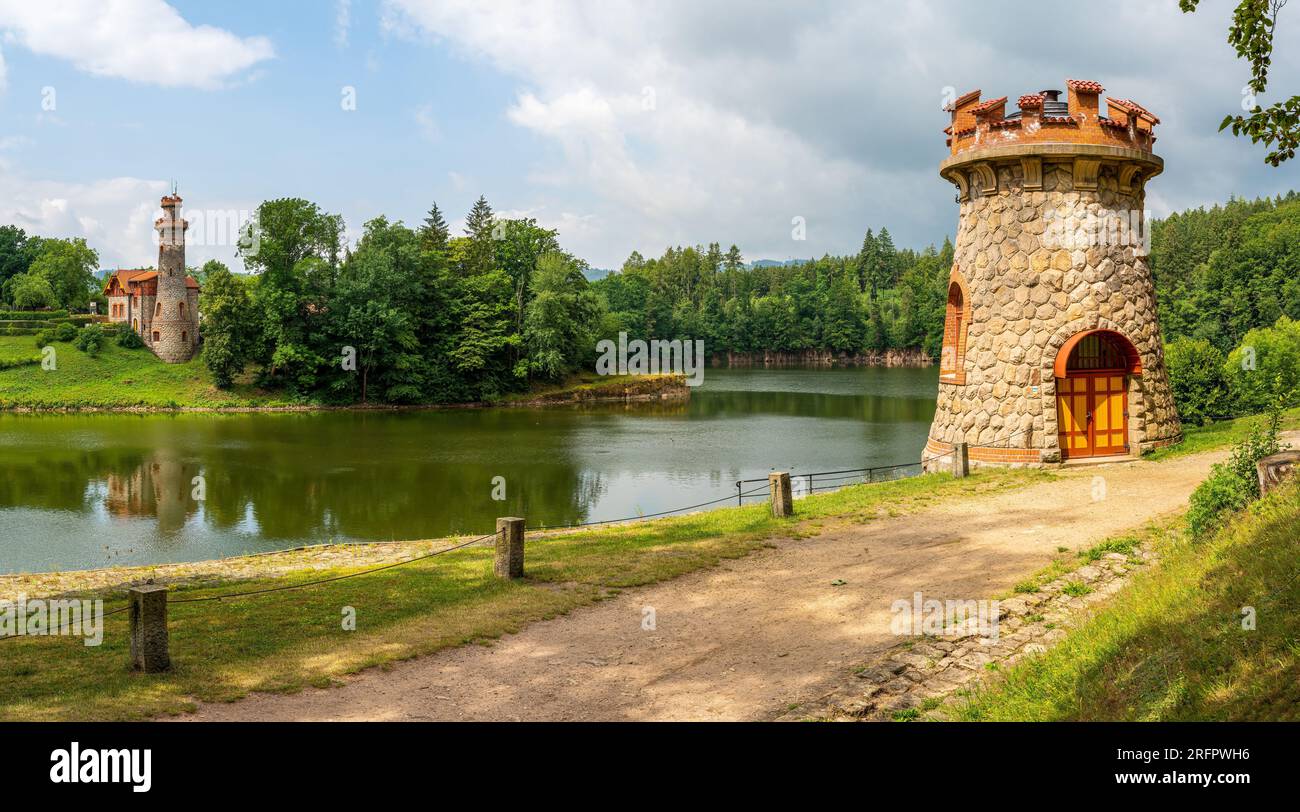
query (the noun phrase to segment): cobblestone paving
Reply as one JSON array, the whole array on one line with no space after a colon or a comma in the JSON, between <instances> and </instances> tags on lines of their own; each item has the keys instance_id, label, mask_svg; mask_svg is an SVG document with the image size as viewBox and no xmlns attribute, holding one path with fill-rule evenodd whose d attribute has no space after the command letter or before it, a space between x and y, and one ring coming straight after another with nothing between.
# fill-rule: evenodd
<instances>
[{"instance_id":1,"label":"cobblestone paving","mask_svg":"<svg viewBox=\"0 0 1300 812\"><path fill-rule=\"evenodd\" d=\"M962 702L969 688L997 679L1001 670L1024 658L1044 652L1089 616L1092 607L1108 599L1126 585L1132 573L1155 562L1157 557L1148 545L1129 554L1111 552L1041 586L1037 592L1021 594L999 602L998 636L982 638L976 617L942 636L908 637L887 653L854 669L853 675L832 693L788 711L781 720L876 721L921 717L947 719L946 709ZM1066 591L1079 592L1080 583L1087 588L1086 594L1074 595Z\"/></svg>"}]
</instances>

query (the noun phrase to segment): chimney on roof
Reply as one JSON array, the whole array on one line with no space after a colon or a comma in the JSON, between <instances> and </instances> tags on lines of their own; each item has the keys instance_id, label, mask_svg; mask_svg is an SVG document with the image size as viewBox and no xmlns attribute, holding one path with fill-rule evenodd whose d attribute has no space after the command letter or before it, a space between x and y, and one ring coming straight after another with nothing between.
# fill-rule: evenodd
<instances>
[{"instance_id":1,"label":"chimney on roof","mask_svg":"<svg viewBox=\"0 0 1300 812\"><path fill-rule=\"evenodd\" d=\"M1069 112L1067 104L1059 99L1062 91L1054 89L1046 89L1039 92L1044 98L1042 114L1046 116L1066 116Z\"/></svg>"},{"instance_id":2,"label":"chimney on roof","mask_svg":"<svg viewBox=\"0 0 1300 812\"><path fill-rule=\"evenodd\" d=\"M1067 79L1069 113L1083 120L1094 121L1099 117L1099 96L1103 89L1101 85L1093 81Z\"/></svg>"}]
</instances>

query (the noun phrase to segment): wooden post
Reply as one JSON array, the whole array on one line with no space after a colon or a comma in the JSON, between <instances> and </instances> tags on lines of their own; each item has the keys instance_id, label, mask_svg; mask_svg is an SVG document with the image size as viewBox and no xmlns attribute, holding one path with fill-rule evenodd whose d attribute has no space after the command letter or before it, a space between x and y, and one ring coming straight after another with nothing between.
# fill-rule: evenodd
<instances>
[{"instance_id":1,"label":"wooden post","mask_svg":"<svg viewBox=\"0 0 1300 812\"><path fill-rule=\"evenodd\" d=\"M774 472L769 475L769 484L773 517L786 517L794 514L791 483L789 473L783 472Z\"/></svg>"},{"instance_id":2,"label":"wooden post","mask_svg":"<svg viewBox=\"0 0 1300 812\"><path fill-rule=\"evenodd\" d=\"M524 519L515 517L503 517L497 519L496 525L497 531L494 566L494 572L497 577L509 579L522 578L524 573Z\"/></svg>"},{"instance_id":3,"label":"wooden post","mask_svg":"<svg viewBox=\"0 0 1300 812\"><path fill-rule=\"evenodd\" d=\"M129 589L129 607L130 651L133 669L149 673L156 673L170 670L169 637L167 622L167 601L168 587L159 585L147 585Z\"/></svg>"},{"instance_id":4,"label":"wooden post","mask_svg":"<svg viewBox=\"0 0 1300 812\"><path fill-rule=\"evenodd\" d=\"M953 475L957 478L962 478L968 475L969 469L968 444L965 442L959 442L955 444L953 454Z\"/></svg>"},{"instance_id":5,"label":"wooden post","mask_svg":"<svg viewBox=\"0 0 1300 812\"><path fill-rule=\"evenodd\" d=\"M1260 459L1257 463L1257 471L1260 493L1261 497L1265 496L1285 479L1293 475L1296 468L1300 466L1300 451L1285 451Z\"/></svg>"}]
</instances>

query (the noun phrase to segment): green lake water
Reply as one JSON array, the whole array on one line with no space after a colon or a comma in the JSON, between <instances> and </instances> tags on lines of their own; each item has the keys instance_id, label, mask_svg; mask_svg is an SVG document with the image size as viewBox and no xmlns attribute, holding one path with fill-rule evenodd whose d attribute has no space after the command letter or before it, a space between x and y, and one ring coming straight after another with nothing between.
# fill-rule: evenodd
<instances>
[{"instance_id":1,"label":"green lake water","mask_svg":"<svg viewBox=\"0 0 1300 812\"><path fill-rule=\"evenodd\" d=\"M0 572L43 571L199 560L336 540L387 540L490 533L496 516L525 516L529 526L571 524L655 513L733 495L736 480L763 477L772 469L811 472L918 462L934 409L937 369L709 369L687 403L426 411L217 414L0 414ZM493 500L494 477L505 477L505 501ZM196 476L206 492L194 498Z\"/></svg>"}]
</instances>

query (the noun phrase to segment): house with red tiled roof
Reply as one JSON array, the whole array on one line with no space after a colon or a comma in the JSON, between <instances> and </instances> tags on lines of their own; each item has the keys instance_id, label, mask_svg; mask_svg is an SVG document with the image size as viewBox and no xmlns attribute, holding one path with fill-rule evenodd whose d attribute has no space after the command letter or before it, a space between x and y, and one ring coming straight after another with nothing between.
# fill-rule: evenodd
<instances>
[{"instance_id":1,"label":"house with red tiled roof","mask_svg":"<svg viewBox=\"0 0 1300 812\"><path fill-rule=\"evenodd\" d=\"M142 338L147 346L152 346L154 338L151 331L152 322L161 304L157 300L158 273L154 268L117 269L109 275L103 292L108 300L108 321L128 324ZM185 285L187 310L194 315L193 335L197 338L198 328L197 319L200 285L193 276L185 275Z\"/></svg>"}]
</instances>

